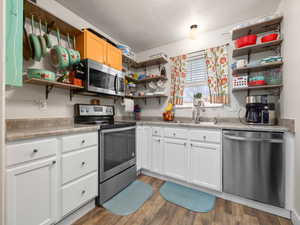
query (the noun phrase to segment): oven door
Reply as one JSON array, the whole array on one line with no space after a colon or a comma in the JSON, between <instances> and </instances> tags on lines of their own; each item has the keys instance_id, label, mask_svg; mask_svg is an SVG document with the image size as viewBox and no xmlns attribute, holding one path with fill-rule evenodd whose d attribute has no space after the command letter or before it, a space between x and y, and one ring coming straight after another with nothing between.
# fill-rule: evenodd
<instances>
[{"instance_id":1,"label":"oven door","mask_svg":"<svg viewBox=\"0 0 300 225\"><path fill-rule=\"evenodd\" d=\"M110 73L110 68L105 65L94 62L89 61L87 70L88 74L87 78L87 91L88 91L107 94L114 95L116 94L117 78L116 74Z\"/></svg>"},{"instance_id":2,"label":"oven door","mask_svg":"<svg viewBox=\"0 0 300 225\"><path fill-rule=\"evenodd\" d=\"M115 175L136 164L136 144L135 146L136 126L130 126L132 127L118 128L108 129L104 129L100 131L99 140L100 147L99 162L99 167L100 183Z\"/></svg>"}]
</instances>

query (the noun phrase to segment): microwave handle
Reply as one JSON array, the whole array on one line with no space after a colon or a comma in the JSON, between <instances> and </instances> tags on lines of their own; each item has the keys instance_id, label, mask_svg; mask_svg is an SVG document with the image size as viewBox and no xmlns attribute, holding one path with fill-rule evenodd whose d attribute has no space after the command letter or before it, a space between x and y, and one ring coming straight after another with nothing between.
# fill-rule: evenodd
<instances>
[{"instance_id":1,"label":"microwave handle","mask_svg":"<svg viewBox=\"0 0 300 225\"><path fill-rule=\"evenodd\" d=\"M114 87L116 93L117 91L117 78L119 77L115 76L114 81Z\"/></svg>"}]
</instances>

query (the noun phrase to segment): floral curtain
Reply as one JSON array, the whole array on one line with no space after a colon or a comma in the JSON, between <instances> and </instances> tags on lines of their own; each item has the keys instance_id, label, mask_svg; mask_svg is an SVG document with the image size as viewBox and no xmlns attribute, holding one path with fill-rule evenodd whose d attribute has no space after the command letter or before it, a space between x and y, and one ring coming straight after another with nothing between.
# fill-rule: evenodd
<instances>
[{"instance_id":1,"label":"floral curtain","mask_svg":"<svg viewBox=\"0 0 300 225\"><path fill-rule=\"evenodd\" d=\"M229 104L228 85L228 75L229 71L228 62L228 58L227 47L225 46L218 46L220 47L211 48L206 50L206 63L208 71L208 82L210 97L210 103L212 103Z\"/></svg>"},{"instance_id":2,"label":"floral curtain","mask_svg":"<svg viewBox=\"0 0 300 225\"><path fill-rule=\"evenodd\" d=\"M170 96L170 102L174 105L181 105L183 104L184 84L186 76L186 61L187 57L186 55L182 55L180 56L172 57L170 58L171 62L171 77Z\"/></svg>"}]
</instances>

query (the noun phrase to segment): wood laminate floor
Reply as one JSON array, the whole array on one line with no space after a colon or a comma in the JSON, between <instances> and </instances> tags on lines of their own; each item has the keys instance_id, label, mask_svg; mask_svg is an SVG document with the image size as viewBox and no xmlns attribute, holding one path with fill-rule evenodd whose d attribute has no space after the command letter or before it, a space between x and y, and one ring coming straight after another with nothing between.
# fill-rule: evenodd
<instances>
[{"instance_id":1,"label":"wood laminate floor","mask_svg":"<svg viewBox=\"0 0 300 225\"><path fill-rule=\"evenodd\" d=\"M207 213L199 213L193 212L173 204L163 199L159 193L159 189L164 182L164 181L148 176L141 175L138 179L145 182L151 184L154 190L154 194L139 210L132 214L127 216L119 216L111 213L106 209L99 207L94 209L74 223L73 225L292 225L290 220L267 213L251 208L226 200L218 198L215 207L215 209Z\"/></svg>"}]
</instances>

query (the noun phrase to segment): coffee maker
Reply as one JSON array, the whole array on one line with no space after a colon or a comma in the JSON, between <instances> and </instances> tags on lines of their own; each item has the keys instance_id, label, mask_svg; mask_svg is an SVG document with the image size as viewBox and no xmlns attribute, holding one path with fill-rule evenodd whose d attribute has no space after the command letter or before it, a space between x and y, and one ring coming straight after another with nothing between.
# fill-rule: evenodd
<instances>
[{"instance_id":1,"label":"coffee maker","mask_svg":"<svg viewBox=\"0 0 300 225\"><path fill-rule=\"evenodd\" d=\"M259 125L275 125L276 123L276 117L275 104L276 100L275 96L269 95L255 95L251 96L247 96L246 99L246 112L245 119L248 124Z\"/></svg>"}]
</instances>

